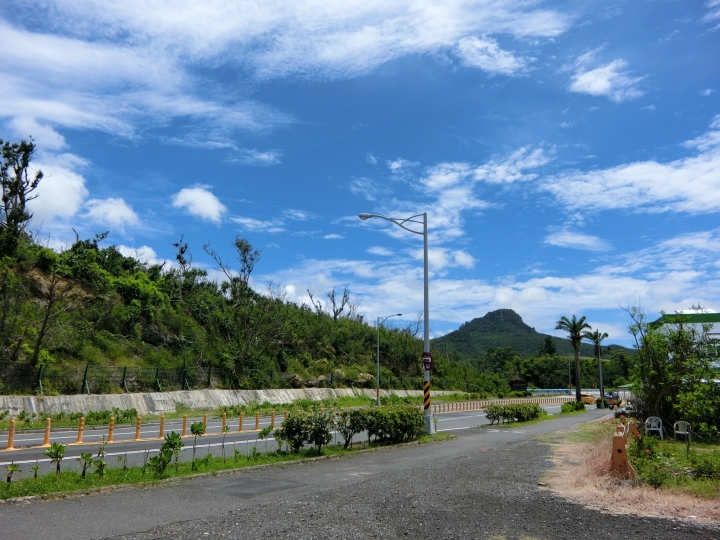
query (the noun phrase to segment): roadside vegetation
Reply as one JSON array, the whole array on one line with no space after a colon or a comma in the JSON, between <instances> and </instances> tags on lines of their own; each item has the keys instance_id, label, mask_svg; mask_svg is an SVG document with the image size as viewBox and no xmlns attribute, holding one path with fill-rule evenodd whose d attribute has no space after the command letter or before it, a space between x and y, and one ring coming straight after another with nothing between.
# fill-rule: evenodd
<instances>
[{"instance_id":1,"label":"roadside vegetation","mask_svg":"<svg viewBox=\"0 0 720 540\"><path fill-rule=\"evenodd\" d=\"M612 449L612 440L618 420L580 424L568 432L547 435L539 438L553 446L555 467L542 479L554 492L574 502L608 512L698 520L716 524L720 516L720 445L715 442L698 442L688 451L683 441L670 439L660 440L655 435L643 436L637 441L630 440L628 456L638 476L625 478L612 474L610 468Z\"/></svg>"},{"instance_id":2,"label":"roadside vegetation","mask_svg":"<svg viewBox=\"0 0 720 540\"><path fill-rule=\"evenodd\" d=\"M301 412L291 415L276 430L268 429L264 435L265 445L244 444L241 451L237 445L223 442L219 456L209 454L195 458L197 439L204 435L203 424L193 425L192 461L179 460L184 444L177 432L168 433L160 450L151 456L146 453L143 467L127 467L121 455L117 466L111 468L106 461L105 444L100 445L96 454L87 453L80 456L81 471L61 469L66 446L55 442L45 453L56 465L56 472L38 476L36 467L29 468L35 475L12 480L13 475L23 472L17 464L6 465L7 481L4 488L0 488L0 498L4 499L37 495L48 495L127 484L148 483L206 473L215 474L224 471L264 464L271 464L315 458L319 456L334 457L361 450L412 441L425 442L444 440L452 437L446 434L423 435L423 418L420 410L410 407L347 410L335 418L331 414L318 412ZM368 433L368 441L351 443L352 437L364 431ZM279 449L267 451L267 439L273 437ZM336 429L344 439L335 444L330 429Z\"/></svg>"}]
</instances>

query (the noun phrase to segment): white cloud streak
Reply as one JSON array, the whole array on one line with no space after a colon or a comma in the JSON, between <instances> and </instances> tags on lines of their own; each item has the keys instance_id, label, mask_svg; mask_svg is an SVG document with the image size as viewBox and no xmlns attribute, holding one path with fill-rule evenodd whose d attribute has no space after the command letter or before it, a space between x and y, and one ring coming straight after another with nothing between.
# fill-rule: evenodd
<instances>
[{"instance_id":1,"label":"white cloud streak","mask_svg":"<svg viewBox=\"0 0 720 540\"><path fill-rule=\"evenodd\" d=\"M665 163L653 160L637 162L589 172L573 171L544 179L538 188L552 194L562 204L572 210L596 211L621 209L639 212L683 212L694 214L717 212L720 208L720 114L712 122L709 130L704 135L683 144L694 151L694 155Z\"/></svg>"},{"instance_id":2,"label":"white cloud streak","mask_svg":"<svg viewBox=\"0 0 720 540\"><path fill-rule=\"evenodd\" d=\"M626 69L628 63L621 59L616 59L607 64L589 69L588 64L593 61L593 53L588 53L580 58L576 64L576 70L569 88L571 92L588 94L595 96L605 96L615 102L621 102L631 100L642 96L644 92L639 87L639 83L646 77L632 77Z\"/></svg>"},{"instance_id":3,"label":"white cloud streak","mask_svg":"<svg viewBox=\"0 0 720 540\"><path fill-rule=\"evenodd\" d=\"M612 250L612 245L608 242L598 237L566 230L554 232L548 235L545 240L545 244L561 247L591 251L595 251L600 252Z\"/></svg>"},{"instance_id":4,"label":"white cloud streak","mask_svg":"<svg viewBox=\"0 0 720 540\"><path fill-rule=\"evenodd\" d=\"M494 39L488 38L468 37L460 40L457 47L456 54L462 61L464 65L479 68L492 74L514 75L524 73L528 62L535 60L516 56L511 53L500 49L497 43Z\"/></svg>"}]
</instances>

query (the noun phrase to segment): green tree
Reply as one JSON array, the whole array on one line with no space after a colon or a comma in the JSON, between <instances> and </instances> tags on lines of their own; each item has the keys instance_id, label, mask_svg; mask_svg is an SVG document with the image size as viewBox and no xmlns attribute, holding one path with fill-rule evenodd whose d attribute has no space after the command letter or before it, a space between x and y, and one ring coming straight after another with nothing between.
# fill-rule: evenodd
<instances>
[{"instance_id":1,"label":"green tree","mask_svg":"<svg viewBox=\"0 0 720 540\"><path fill-rule=\"evenodd\" d=\"M717 369L712 366L717 359L716 341L710 335L711 325L701 324L690 324L679 314L674 323L657 326L647 322L644 313L640 308L634 306L626 309L632 320L629 330L633 336L638 352L634 359L631 374L634 392L638 399L638 405L644 416L658 416L669 422L677 420L686 420L697 426L704 424L707 429L720 417L720 403L718 399L716 385L709 383L718 377Z\"/></svg>"},{"instance_id":2,"label":"green tree","mask_svg":"<svg viewBox=\"0 0 720 540\"><path fill-rule=\"evenodd\" d=\"M586 331L582 333L582 337L593 343L595 356L598 364L599 382L599 387L600 395L604 397L604 388L602 364L602 341L609 336L607 333L602 333L598 330L592 331L594 332Z\"/></svg>"},{"instance_id":3,"label":"green tree","mask_svg":"<svg viewBox=\"0 0 720 540\"><path fill-rule=\"evenodd\" d=\"M543 344L538 351L538 355L541 356L545 355L552 356L556 354L557 348L553 337L549 335L545 337Z\"/></svg>"},{"instance_id":4,"label":"green tree","mask_svg":"<svg viewBox=\"0 0 720 540\"><path fill-rule=\"evenodd\" d=\"M586 318L584 315L578 320L574 314L571 320L564 316L557 321L555 329L566 331L574 350L575 366L575 376L576 398L577 403L581 401L581 378L580 371L579 350L583 337L583 331L586 329L592 329L590 325L586 323Z\"/></svg>"},{"instance_id":5,"label":"green tree","mask_svg":"<svg viewBox=\"0 0 720 540\"><path fill-rule=\"evenodd\" d=\"M0 185L2 189L2 205L0 209L0 254L14 256L16 252L20 239L24 236L27 223L32 216L27 209L27 203L36 198L38 194L33 194L43 177L43 173L38 169L33 176L30 171L30 163L36 148L32 139L28 142L23 140L19 143L4 142L0 139L2 158L0 165Z\"/></svg>"}]
</instances>

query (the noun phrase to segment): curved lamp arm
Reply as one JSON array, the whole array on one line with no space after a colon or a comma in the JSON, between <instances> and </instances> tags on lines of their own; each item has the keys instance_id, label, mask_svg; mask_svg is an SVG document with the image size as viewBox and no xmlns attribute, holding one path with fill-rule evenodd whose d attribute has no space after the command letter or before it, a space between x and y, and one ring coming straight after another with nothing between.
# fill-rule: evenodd
<instances>
[{"instance_id":1,"label":"curved lamp arm","mask_svg":"<svg viewBox=\"0 0 720 540\"><path fill-rule=\"evenodd\" d=\"M418 214L404 219L388 217L380 215L366 213L362 213L357 216L362 220L366 220L375 217L387 220L410 232L417 234L423 235L424 232L414 230L405 226L404 223L415 223L419 224L424 225L424 221L416 220L412 218L420 217L425 215L423 214Z\"/></svg>"}]
</instances>

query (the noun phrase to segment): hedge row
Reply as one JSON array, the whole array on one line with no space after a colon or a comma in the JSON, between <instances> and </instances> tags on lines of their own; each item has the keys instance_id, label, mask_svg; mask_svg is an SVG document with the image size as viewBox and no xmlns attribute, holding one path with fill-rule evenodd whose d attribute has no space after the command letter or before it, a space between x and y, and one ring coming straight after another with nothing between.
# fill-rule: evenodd
<instances>
[{"instance_id":1,"label":"hedge row","mask_svg":"<svg viewBox=\"0 0 720 540\"><path fill-rule=\"evenodd\" d=\"M534 403L524 403L520 404L501 405L495 404L488 405L486 409L486 418L491 421L491 425L495 422L499 423L514 422L522 422L539 419L548 413L538 404Z\"/></svg>"},{"instance_id":2,"label":"hedge row","mask_svg":"<svg viewBox=\"0 0 720 540\"><path fill-rule=\"evenodd\" d=\"M364 432L368 433L368 444L374 436L375 442L387 442L396 443L413 440L422 434L424 430L423 412L416 407L406 406L385 408L367 408L342 411L336 418L330 413L297 411L291 414L283 422L280 428L275 430L274 435L280 446L285 442L295 454L306 444L313 444L319 452L332 438L330 431L333 427L343 436L345 449L350 446L355 435Z\"/></svg>"}]
</instances>

